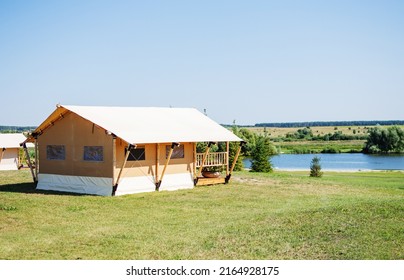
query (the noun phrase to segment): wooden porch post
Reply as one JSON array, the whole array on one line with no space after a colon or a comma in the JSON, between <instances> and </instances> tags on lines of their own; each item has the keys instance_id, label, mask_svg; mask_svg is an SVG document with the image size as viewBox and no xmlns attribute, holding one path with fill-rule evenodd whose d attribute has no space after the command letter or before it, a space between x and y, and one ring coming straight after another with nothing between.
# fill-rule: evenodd
<instances>
[{"instance_id":1,"label":"wooden porch post","mask_svg":"<svg viewBox=\"0 0 404 280\"><path fill-rule=\"evenodd\" d=\"M0 164L1 162L3 157L6 149L7 148L3 147L2 150L0 158Z\"/></svg>"},{"instance_id":2,"label":"wooden porch post","mask_svg":"<svg viewBox=\"0 0 404 280\"><path fill-rule=\"evenodd\" d=\"M29 155L27 147L25 142L21 145L23 145L23 147L28 163L31 173L33 180L36 184L37 180L37 178L36 178L34 173L33 168L31 161L31 159Z\"/></svg>"},{"instance_id":3,"label":"wooden porch post","mask_svg":"<svg viewBox=\"0 0 404 280\"><path fill-rule=\"evenodd\" d=\"M225 183L228 183L231 177L231 173L232 175L233 169L234 169L237 162L237 160L241 151L242 146L246 143L245 141L241 141L235 156L233 160L233 162L230 170L228 175L226 176Z\"/></svg>"},{"instance_id":4,"label":"wooden porch post","mask_svg":"<svg viewBox=\"0 0 404 280\"><path fill-rule=\"evenodd\" d=\"M197 148L197 144L195 141L193 144L193 174L194 182L197 177L197 172L196 168L197 164L197 151L196 146Z\"/></svg>"},{"instance_id":5,"label":"wooden porch post","mask_svg":"<svg viewBox=\"0 0 404 280\"><path fill-rule=\"evenodd\" d=\"M35 143L34 141L35 148L34 146L35 150L35 177L38 181L39 162L39 160L38 155L39 157L38 148L38 144L37 137L35 137Z\"/></svg>"},{"instance_id":6,"label":"wooden porch post","mask_svg":"<svg viewBox=\"0 0 404 280\"><path fill-rule=\"evenodd\" d=\"M196 185L198 181L198 179L201 175L202 171L203 168L207 157L209 153L209 151L211 147L211 146L215 144L215 142L209 142L209 143L206 149L202 159L201 166L200 165L198 173L194 181L194 185Z\"/></svg>"},{"instance_id":7,"label":"wooden porch post","mask_svg":"<svg viewBox=\"0 0 404 280\"><path fill-rule=\"evenodd\" d=\"M226 178L229 174L229 141L227 141L226 144Z\"/></svg>"},{"instance_id":8,"label":"wooden porch post","mask_svg":"<svg viewBox=\"0 0 404 280\"><path fill-rule=\"evenodd\" d=\"M114 188L115 176L116 160L116 135L112 134L111 133L112 139L112 159L113 163L112 164L112 178L113 186Z\"/></svg>"},{"instance_id":9,"label":"wooden porch post","mask_svg":"<svg viewBox=\"0 0 404 280\"><path fill-rule=\"evenodd\" d=\"M160 179L156 184L156 191L158 191L161 185L166 169L170 161L170 159L172 155L174 148L179 146L181 144L173 142L175 143L172 143L171 148L167 157L165 165L161 175Z\"/></svg>"},{"instance_id":10,"label":"wooden porch post","mask_svg":"<svg viewBox=\"0 0 404 280\"><path fill-rule=\"evenodd\" d=\"M159 181L159 169L160 153L160 145L158 142L156 145L156 159L155 176L155 181L156 187Z\"/></svg>"},{"instance_id":11,"label":"wooden porch post","mask_svg":"<svg viewBox=\"0 0 404 280\"><path fill-rule=\"evenodd\" d=\"M122 173L123 170L125 166L131 150L132 148L136 148L136 145L129 144L126 152L124 161L117 177L115 185L113 187L113 191L112 195L114 195L117 189Z\"/></svg>"}]
</instances>

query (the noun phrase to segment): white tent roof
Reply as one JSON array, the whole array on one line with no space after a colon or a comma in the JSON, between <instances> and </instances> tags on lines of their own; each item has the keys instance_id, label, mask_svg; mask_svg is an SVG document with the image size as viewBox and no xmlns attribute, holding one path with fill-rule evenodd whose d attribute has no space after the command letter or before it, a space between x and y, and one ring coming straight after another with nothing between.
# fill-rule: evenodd
<instances>
[{"instance_id":1,"label":"white tent roof","mask_svg":"<svg viewBox=\"0 0 404 280\"><path fill-rule=\"evenodd\" d=\"M145 107L110 107L88 106L81 106L59 105L55 112L41 125L35 131L42 130L47 126L46 122L54 122L59 116L64 111L68 110L90 121L121 138L127 142L133 144L159 143L180 142L206 142L210 141L215 142L238 141L243 141L227 129L212 120L197 110L192 108L167 108Z\"/></svg>"},{"instance_id":2,"label":"white tent roof","mask_svg":"<svg viewBox=\"0 0 404 280\"><path fill-rule=\"evenodd\" d=\"M21 133L12 133L8 134L0 134L0 148L18 148L20 147L20 143L24 142L26 139L26 137Z\"/></svg>"}]
</instances>

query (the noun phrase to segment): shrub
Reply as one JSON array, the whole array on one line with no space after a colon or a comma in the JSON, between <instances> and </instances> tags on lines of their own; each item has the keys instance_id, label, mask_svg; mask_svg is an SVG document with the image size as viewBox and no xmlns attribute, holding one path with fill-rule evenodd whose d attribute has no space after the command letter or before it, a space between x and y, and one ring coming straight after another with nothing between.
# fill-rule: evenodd
<instances>
[{"instance_id":1,"label":"shrub","mask_svg":"<svg viewBox=\"0 0 404 280\"><path fill-rule=\"evenodd\" d=\"M315 156L312 160L310 166L310 177L322 177L323 173L321 170L321 166L320 161L321 159L319 157Z\"/></svg>"}]
</instances>

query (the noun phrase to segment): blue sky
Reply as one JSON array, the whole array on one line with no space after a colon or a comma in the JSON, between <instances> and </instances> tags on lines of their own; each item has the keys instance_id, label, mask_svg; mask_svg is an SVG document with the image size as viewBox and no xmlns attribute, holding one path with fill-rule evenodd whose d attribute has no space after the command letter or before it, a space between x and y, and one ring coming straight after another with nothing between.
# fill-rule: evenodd
<instances>
[{"instance_id":1,"label":"blue sky","mask_svg":"<svg viewBox=\"0 0 404 280\"><path fill-rule=\"evenodd\" d=\"M8 1L0 0L0 92L1 98L0 125L38 125L54 110L57 103L72 105L191 107L201 110L206 109L209 116L220 123L255 124L261 122L319 121L336 120L377 120L404 119L403 101L404 87L404 1L270 1L41 1Z\"/></svg>"}]
</instances>

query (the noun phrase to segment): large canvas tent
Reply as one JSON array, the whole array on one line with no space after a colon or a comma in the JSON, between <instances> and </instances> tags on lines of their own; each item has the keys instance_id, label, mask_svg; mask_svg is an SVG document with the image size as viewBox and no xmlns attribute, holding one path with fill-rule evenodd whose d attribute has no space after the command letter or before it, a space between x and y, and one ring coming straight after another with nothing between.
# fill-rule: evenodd
<instances>
[{"instance_id":1,"label":"large canvas tent","mask_svg":"<svg viewBox=\"0 0 404 280\"><path fill-rule=\"evenodd\" d=\"M203 180L200 176L202 168L206 166L223 165L227 171L225 177L208 183L224 183L230 179L232 166L229 162L228 151L229 142L234 141L242 143L241 139L197 110L190 108L159 108L72 106L58 105L55 111L32 133L27 141L34 142L37 151L34 178L38 183L37 189L84 193L102 195L117 195L158 190L171 190L185 188L192 188L196 184L203 184ZM209 148L213 142L227 142L227 153L210 153ZM196 153L197 142L209 142L208 148L201 154Z\"/></svg>"},{"instance_id":2,"label":"large canvas tent","mask_svg":"<svg viewBox=\"0 0 404 280\"><path fill-rule=\"evenodd\" d=\"M27 138L21 133L13 133L9 134L0 134L0 170L17 170L20 166L19 158L20 144L24 142Z\"/></svg>"}]
</instances>

